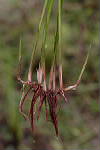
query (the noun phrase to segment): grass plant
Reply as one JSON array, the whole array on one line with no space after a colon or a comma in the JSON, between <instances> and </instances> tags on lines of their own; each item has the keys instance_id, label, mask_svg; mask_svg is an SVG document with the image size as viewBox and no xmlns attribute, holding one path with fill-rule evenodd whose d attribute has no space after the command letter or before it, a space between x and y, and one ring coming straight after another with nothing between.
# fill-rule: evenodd
<instances>
[{"instance_id":1,"label":"grass plant","mask_svg":"<svg viewBox=\"0 0 100 150\"><path fill-rule=\"evenodd\" d=\"M34 130L35 122L36 118L39 119L41 111L43 105L45 105L46 117L47 122L48 120L48 116L49 114L51 118L51 122L53 123L56 133L57 137L59 135L58 128L58 120L57 116L58 106L59 99L63 98L67 104L68 101L65 95L66 92L71 90L75 90L80 83L84 70L85 70L89 54L90 53L88 53L82 68L79 76L78 79L75 84L67 87L65 87L63 82L62 65L62 47L61 49L62 43L62 4L63 0L58 0L58 6L56 20L56 30L54 35L53 52L54 53L50 73L49 80L49 84L48 84L46 76L46 68L45 64L46 50L46 45L48 34L49 27L50 23L50 19L54 4L55 0L45 0L43 9L39 24L35 44L34 42L33 49L29 68L28 77L27 81L23 81L20 76L21 64L21 41L20 39L19 58L19 71L18 80L22 83L23 87L22 97L20 102L19 109L24 118L30 121L32 129L33 132ZM37 70L37 81L33 81L33 69L35 53L37 52L37 46L40 39L40 34L42 31L42 43L40 51L41 55L39 66ZM31 105L28 113L24 113L23 106L27 98L30 94L32 92L32 96ZM57 67L58 65L59 87L57 87L56 79L57 75ZM39 100L39 104L37 109L36 110L35 106L38 102Z\"/></svg>"}]
</instances>

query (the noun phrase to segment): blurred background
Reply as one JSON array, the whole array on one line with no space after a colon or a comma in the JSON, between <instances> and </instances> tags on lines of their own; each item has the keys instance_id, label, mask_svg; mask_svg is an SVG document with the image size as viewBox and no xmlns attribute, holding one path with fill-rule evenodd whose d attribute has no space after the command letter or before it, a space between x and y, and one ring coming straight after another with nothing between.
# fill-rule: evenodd
<instances>
[{"instance_id":1,"label":"blurred background","mask_svg":"<svg viewBox=\"0 0 100 150\"><path fill-rule=\"evenodd\" d=\"M0 0L0 149L5 150L19 150L23 149L27 150L32 149L30 150L42 149L46 150L65 149L71 150L78 149L94 149L99 150L99 142L98 138L99 130L99 116L100 110L98 105L99 93L98 79L99 73L98 68L99 70L99 36L98 32L99 22L99 7L98 0L64 0L63 11L62 36L62 51L63 73L63 79L65 84L70 85L76 82L77 79L85 59L88 50L90 49L90 55L86 69L82 78L82 82L76 91L73 91L67 94L68 100L69 98L69 103L66 105L64 101L61 102L61 108L58 114L60 139L56 138L54 129L52 124L45 121L44 116L44 110L40 120L36 123L36 127L33 136L31 132L30 125L27 121L26 122L19 112L18 107L21 95L21 89L22 85L17 81L16 77L18 70L18 55L19 41L22 36L22 70L21 70L23 79L27 80L27 74L31 55L32 51L32 44L35 39L36 31L44 1L42 0L23 0L19 1L15 0ZM49 31L49 38L47 42L46 62L47 68L47 77L49 74L49 69L51 64L52 56L53 37L55 25L55 8L52 14ZM34 79L36 76L36 70L38 65L39 57L39 52L37 52L36 59L34 66Z\"/></svg>"}]
</instances>

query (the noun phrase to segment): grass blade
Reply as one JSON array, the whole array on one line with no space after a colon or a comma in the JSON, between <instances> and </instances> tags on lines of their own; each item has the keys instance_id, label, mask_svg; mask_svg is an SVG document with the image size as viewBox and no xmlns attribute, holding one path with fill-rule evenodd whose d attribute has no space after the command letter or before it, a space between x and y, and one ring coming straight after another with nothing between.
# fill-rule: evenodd
<instances>
[{"instance_id":1,"label":"grass blade","mask_svg":"<svg viewBox=\"0 0 100 150\"><path fill-rule=\"evenodd\" d=\"M38 29L36 40L34 44L33 43L32 54L29 68L28 76L28 80L31 81L32 81L32 70L34 62L33 59L34 61L33 57L34 58L37 47L39 39L39 36L42 29L42 25L45 13L46 13L46 9L48 4L48 0L45 0L44 5L42 12L42 13L39 24Z\"/></svg>"},{"instance_id":2,"label":"grass blade","mask_svg":"<svg viewBox=\"0 0 100 150\"><path fill-rule=\"evenodd\" d=\"M79 82L81 80L83 73L86 67L89 55L89 50L84 63L80 74L78 80Z\"/></svg>"}]
</instances>

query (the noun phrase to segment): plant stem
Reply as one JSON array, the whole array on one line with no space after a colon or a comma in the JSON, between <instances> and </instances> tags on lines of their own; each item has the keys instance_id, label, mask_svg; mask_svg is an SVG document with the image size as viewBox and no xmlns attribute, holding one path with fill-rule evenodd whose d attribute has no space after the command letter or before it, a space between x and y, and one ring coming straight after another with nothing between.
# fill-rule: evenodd
<instances>
[{"instance_id":1,"label":"plant stem","mask_svg":"<svg viewBox=\"0 0 100 150\"><path fill-rule=\"evenodd\" d=\"M48 3L48 0L45 0L44 5L42 12L42 13L39 24L38 29L38 30L35 43L33 44L32 53L30 64L29 69L28 76L28 80L31 81L32 81L32 74L33 62L34 64L33 60L37 47L39 39L39 36L42 29L42 25L44 17Z\"/></svg>"},{"instance_id":2,"label":"plant stem","mask_svg":"<svg viewBox=\"0 0 100 150\"><path fill-rule=\"evenodd\" d=\"M62 37L61 30L61 18L62 14L61 16L62 10L62 0L59 0L58 5L58 27L59 41L59 57L58 55L59 59L59 63L61 63L61 41Z\"/></svg>"},{"instance_id":3,"label":"plant stem","mask_svg":"<svg viewBox=\"0 0 100 150\"><path fill-rule=\"evenodd\" d=\"M59 0L58 5L58 27L59 41L58 40L59 50L58 60L59 68L59 78L60 88L64 87L63 86L62 72L62 60L61 57L62 59L61 50L61 46L62 40L61 42L62 38L62 32L61 28L62 24L61 25L62 15L62 2L64 1L60 0Z\"/></svg>"}]
</instances>

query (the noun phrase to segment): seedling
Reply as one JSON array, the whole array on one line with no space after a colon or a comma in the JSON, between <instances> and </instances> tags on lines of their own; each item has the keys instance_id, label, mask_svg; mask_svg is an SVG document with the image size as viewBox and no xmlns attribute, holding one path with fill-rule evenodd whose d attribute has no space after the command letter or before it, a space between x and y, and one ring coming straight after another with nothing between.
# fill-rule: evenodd
<instances>
[{"instance_id":1,"label":"seedling","mask_svg":"<svg viewBox=\"0 0 100 150\"><path fill-rule=\"evenodd\" d=\"M43 105L45 105L46 117L47 122L48 120L48 115L50 115L52 123L53 123L56 133L57 137L59 133L58 130L58 121L57 117L58 103L61 97L65 100L66 104L68 102L67 98L65 95L68 91L75 90L79 85L88 60L89 53L88 53L84 63L80 74L78 79L75 84L67 87L64 86L63 81L62 67L61 58L61 16L62 0L59 0L58 5L57 25L54 39L54 56L53 61L51 67L49 79L49 84L47 84L45 64L45 46L48 28L49 22L50 17L53 4L54 0L49 1L45 0L45 3L40 21L39 26L38 36L37 37L39 37L39 33L41 29L45 12L46 8L48 8L48 12L45 23L45 32L42 46L41 51L41 60L39 64L39 67L37 71L37 81L33 81L32 78L33 75L32 74L33 58L36 51L37 46L38 42L38 38L36 39L36 43L34 45L32 56L29 69L27 81L23 81L20 75L21 69L21 42L20 40L19 61L19 72L17 78L23 86L23 90L22 95L19 106L19 110L21 114L22 114L24 118L29 120L31 124L32 130L33 132L34 130L35 123L36 117L36 113L38 114L37 117L37 121L40 117L40 116ZM32 94L31 105L29 109L29 112L26 114L23 109L24 104L27 99L28 95L29 97L31 92ZM58 72L59 76L59 88L57 88L56 81L56 68L57 60L59 60L58 66L59 70ZM38 104L37 110L35 109L35 105ZM57 56L57 51L58 53L58 59ZM38 103L39 100L39 105Z\"/></svg>"}]
</instances>

